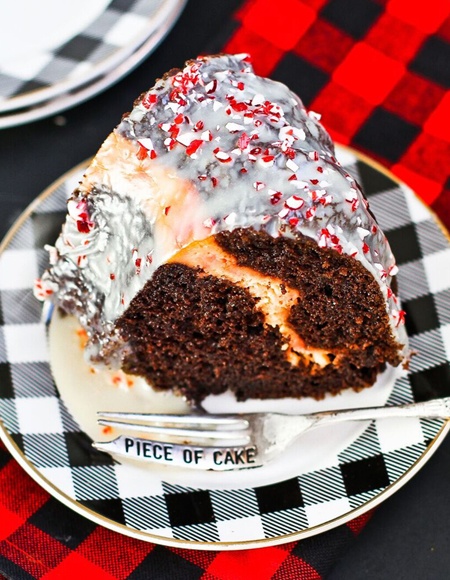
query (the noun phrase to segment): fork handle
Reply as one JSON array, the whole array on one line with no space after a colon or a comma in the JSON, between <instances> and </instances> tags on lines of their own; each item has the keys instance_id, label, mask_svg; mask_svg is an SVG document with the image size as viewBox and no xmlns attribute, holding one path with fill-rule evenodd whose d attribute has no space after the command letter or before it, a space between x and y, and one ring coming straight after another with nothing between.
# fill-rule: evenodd
<instances>
[{"instance_id":1,"label":"fork handle","mask_svg":"<svg viewBox=\"0 0 450 580\"><path fill-rule=\"evenodd\" d=\"M343 421L370 420L394 417L408 417L439 418L450 419L450 397L398 406L384 407L374 407L353 409L342 411L332 411L313 414L312 417L317 419L317 424L340 422Z\"/></svg>"},{"instance_id":2,"label":"fork handle","mask_svg":"<svg viewBox=\"0 0 450 580\"><path fill-rule=\"evenodd\" d=\"M206 470L222 471L256 467L260 466L261 462L255 446L204 447L162 442L122 435L111 441L107 442L96 442L92 445L98 449L115 455L148 463L154 463L179 467Z\"/></svg>"}]
</instances>

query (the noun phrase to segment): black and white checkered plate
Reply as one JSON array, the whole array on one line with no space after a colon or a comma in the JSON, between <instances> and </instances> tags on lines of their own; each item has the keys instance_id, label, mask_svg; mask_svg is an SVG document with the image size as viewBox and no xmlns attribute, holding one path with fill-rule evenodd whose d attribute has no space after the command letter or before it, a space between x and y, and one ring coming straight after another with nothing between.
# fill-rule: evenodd
<instances>
[{"instance_id":1,"label":"black and white checkered plate","mask_svg":"<svg viewBox=\"0 0 450 580\"><path fill-rule=\"evenodd\" d=\"M46 14L45 7L38 11L39 19L33 23L34 29L41 30L40 47L23 51L21 45L27 42L19 35L26 34L28 18L25 12L22 25L11 39L14 45L7 47L10 57L6 60L0 58L0 112L17 111L72 92L76 89L94 81L124 63L140 45L153 35L157 37L160 29L168 30L179 15L187 0L109 0L103 10L93 10L91 19L83 16L82 11L68 5L56 14ZM79 26L75 23L67 37L62 38L51 48L47 47L46 35L53 36L52 30L47 30L49 25L57 29L64 26L71 17L75 16ZM26 12L26 5L21 8Z\"/></svg>"},{"instance_id":2,"label":"black and white checkered plate","mask_svg":"<svg viewBox=\"0 0 450 580\"><path fill-rule=\"evenodd\" d=\"M41 306L32 295L32 283L47 263L43 244L55 242L65 211L65 199L76 184L83 168L77 168L48 189L24 214L5 241L0 259L0 417L3 424L0 435L23 468L53 495L86 517L117 531L156 543L204 549L234 549L276 544L324 531L356 516L381 502L418 471L442 440L449 426L444 421L411 419L377 421L361 425L349 434L346 444L336 449L323 431L316 431L306 458L301 458L288 477L270 466L239 473L240 478L225 474L214 480L200 475L195 483L183 471L173 472L116 463L107 455L92 449L90 440L61 400L50 370L45 326L41 321ZM396 183L372 164L343 149L339 157L365 189L374 212L389 238L400 267L399 280L411 346L418 354L412 359L410 372L397 378L390 387L387 405L450 395L450 245L446 234L430 212L407 187ZM357 394L359 406L368 405L369 389Z\"/></svg>"}]
</instances>

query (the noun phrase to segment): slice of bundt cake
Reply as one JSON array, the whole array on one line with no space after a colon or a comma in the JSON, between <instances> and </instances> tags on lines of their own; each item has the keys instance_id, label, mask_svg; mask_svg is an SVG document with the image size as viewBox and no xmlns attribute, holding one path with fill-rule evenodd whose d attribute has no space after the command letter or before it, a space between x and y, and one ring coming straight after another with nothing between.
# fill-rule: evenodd
<instances>
[{"instance_id":1,"label":"slice of bundt cake","mask_svg":"<svg viewBox=\"0 0 450 580\"><path fill-rule=\"evenodd\" d=\"M52 264L35 286L38 297L49 299L65 311L77 316L89 337L86 353L90 361L111 365L142 376L157 389L172 389L197 403L209 394L232 390L238 398L319 397L351 387L357 389L371 385L386 364L397 365L406 359L406 339L403 317L392 283L397 270L394 257L357 183L337 162L332 141L313 113L307 113L299 98L283 85L255 75L245 55L222 55L191 60L183 70L172 70L136 101L132 110L104 142L69 201L67 219L50 257Z\"/></svg>"}]
</instances>

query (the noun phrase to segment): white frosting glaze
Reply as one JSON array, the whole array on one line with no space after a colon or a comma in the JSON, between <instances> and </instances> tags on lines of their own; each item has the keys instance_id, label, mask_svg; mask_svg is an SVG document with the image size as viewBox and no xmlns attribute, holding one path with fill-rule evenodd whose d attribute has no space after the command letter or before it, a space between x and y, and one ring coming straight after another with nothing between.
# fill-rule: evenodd
<instances>
[{"instance_id":1,"label":"white frosting glaze","mask_svg":"<svg viewBox=\"0 0 450 580\"><path fill-rule=\"evenodd\" d=\"M367 208L367 203L354 179L344 171L334 156L333 143L313 112L308 114L299 98L282 84L255 75L245 55L223 56L192 60L184 70L169 74L143 95L102 146L69 204L66 222L51 254L51 266L37 286L37 296L50 298L67 310L77 314L90 336L90 355L107 360L111 358L111 341L118 346L113 324L158 267L186 245L216 233L246 226L264 230L273 236L294 237L299 232L316 240L317 244L351 256L362 263L378 282L385 298L393 332L400 344L407 345L402 311L390 287L391 278L397 271L395 260L385 237Z\"/></svg>"}]
</instances>

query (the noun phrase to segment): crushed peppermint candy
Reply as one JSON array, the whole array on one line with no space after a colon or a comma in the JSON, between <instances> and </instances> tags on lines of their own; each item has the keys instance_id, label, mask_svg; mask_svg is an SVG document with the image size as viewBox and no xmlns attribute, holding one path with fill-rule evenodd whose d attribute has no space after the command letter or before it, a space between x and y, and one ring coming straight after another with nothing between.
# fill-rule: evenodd
<instances>
[{"instance_id":1,"label":"crushed peppermint candy","mask_svg":"<svg viewBox=\"0 0 450 580\"><path fill-rule=\"evenodd\" d=\"M305 203L303 199L297 195L293 195L286 200L285 203L288 208L293 210L300 209Z\"/></svg>"},{"instance_id":2,"label":"crushed peppermint candy","mask_svg":"<svg viewBox=\"0 0 450 580\"><path fill-rule=\"evenodd\" d=\"M207 218L207 219L203 221L204 228L205 227L211 229L212 229L217 222L215 219L211 218Z\"/></svg>"},{"instance_id":3,"label":"crushed peppermint candy","mask_svg":"<svg viewBox=\"0 0 450 580\"><path fill-rule=\"evenodd\" d=\"M204 142L201 138L201 140L197 139L193 139L186 148L186 155L191 156L197 152L197 151Z\"/></svg>"},{"instance_id":4,"label":"crushed peppermint candy","mask_svg":"<svg viewBox=\"0 0 450 580\"><path fill-rule=\"evenodd\" d=\"M244 130L244 126L236 123L228 122L225 126L227 130L231 133L235 133L239 131Z\"/></svg>"},{"instance_id":5,"label":"crushed peppermint candy","mask_svg":"<svg viewBox=\"0 0 450 580\"><path fill-rule=\"evenodd\" d=\"M286 162L286 167L288 168L295 173L299 168L299 167L292 159L288 159Z\"/></svg>"},{"instance_id":6,"label":"crushed peppermint candy","mask_svg":"<svg viewBox=\"0 0 450 580\"><path fill-rule=\"evenodd\" d=\"M272 205L274 205L278 203L281 199L282 198L282 194L281 192L273 192L273 189L268 191L272 191L273 193L271 195L270 201Z\"/></svg>"},{"instance_id":7,"label":"crushed peppermint candy","mask_svg":"<svg viewBox=\"0 0 450 580\"><path fill-rule=\"evenodd\" d=\"M266 187L266 184L263 182L258 181L253 183L253 187L258 191L260 191Z\"/></svg>"},{"instance_id":8,"label":"crushed peppermint candy","mask_svg":"<svg viewBox=\"0 0 450 580\"><path fill-rule=\"evenodd\" d=\"M216 148L213 152L215 156L220 162L224 163L228 163L232 161L232 156L225 151L223 151L219 148Z\"/></svg>"}]
</instances>

